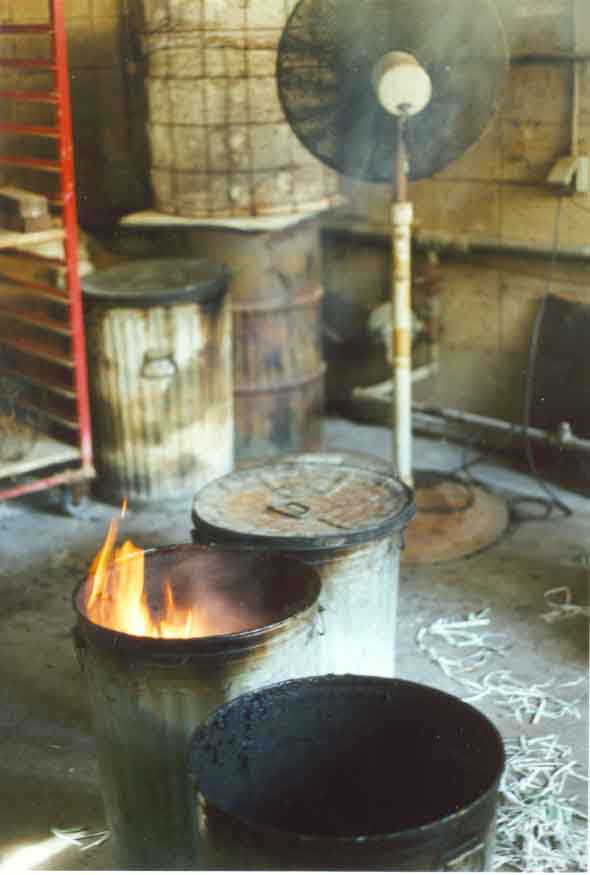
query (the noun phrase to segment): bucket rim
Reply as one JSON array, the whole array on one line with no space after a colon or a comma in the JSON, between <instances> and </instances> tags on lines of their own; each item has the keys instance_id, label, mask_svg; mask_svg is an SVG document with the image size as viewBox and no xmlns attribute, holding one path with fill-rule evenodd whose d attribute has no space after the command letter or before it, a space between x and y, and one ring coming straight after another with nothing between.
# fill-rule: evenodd
<instances>
[{"instance_id":1,"label":"bucket rim","mask_svg":"<svg viewBox=\"0 0 590 875\"><path fill-rule=\"evenodd\" d=\"M302 589L299 601L285 607L286 615L266 624L237 632L187 638L158 638L150 636L140 636L116 630L96 623L85 614L80 604L82 591L88 579L88 575L77 582L71 594L71 602L77 621L73 631L77 644L82 644L82 640L87 638L100 649L123 654L131 654L145 663L154 663L168 658L189 664L192 658L222 653L228 655L245 647L265 646L266 641L303 618L318 606L322 590L322 581L317 571L297 558L276 554L271 551L261 551L235 545L204 545L187 542L143 549L145 557L183 549L196 553L239 554L250 554L261 563L267 558L277 559L298 570L298 576L302 583Z\"/></svg>"},{"instance_id":2,"label":"bucket rim","mask_svg":"<svg viewBox=\"0 0 590 875\"><path fill-rule=\"evenodd\" d=\"M165 257L136 258L87 274L81 278L81 288L86 299L116 307L148 308L185 302L205 305L227 293L231 274L227 266L204 258Z\"/></svg>"},{"instance_id":3,"label":"bucket rim","mask_svg":"<svg viewBox=\"0 0 590 875\"><path fill-rule=\"evenodd\" d=\"M214 543L230 543L237 542L275 552L308 551L345 548L370 542L404 530L416 514L416 508L413 489L393 475L353 463L342 464L326 461L325 454L317 453L317 461L312 458L313 453L305 453L300 461L294 456L266 463L251 465L216 478L205 485L194 495L191 516L194 527L193 537ZM250 477L264 473L268 474L279 468L295 470L304 466L354 472L386 483L400 495L400 508L374 523L368 523L349 530L333 531L316 534L273 534L256 532L248 528L217 523L206 519L204 508L199 508L207 494L232 480L236 482L242 477Z\"/></svg>"},{"instance_id":4,"label":"bucket rim","mask_svg":"<svg viewBox=\"0 0 590 875\"><path fill-rule=\"evenodd\" d=\"M506 765L506 754L503 740L497 727L483 712L458 697L432 686L404 679L350 674L328 674L313 677L295 678L279 682L241 694L220 706L194 731L188 746L187 761L188 769L197 789L197 797L204 801L207 807L217 811L223 816L257 834L267 836L270 841L274 840L293 845L339 846L344 847L368 846L387 843L411 842L415 839L422 839L429 834L457 823L469 813L484 806L495 797ZM209 799L199 788L198 774L194 766L194 750L199 740L204 739L217 718L224 719L225 714L242 703L273 691L286 692L298 687L347 686L352 688L356 685L365 689L369 687L413 688L445 700L450 700L474 716L491 731L491 736L497 745L498 763L495 776L488 787L474 799L457 810L435 820L406 829L362 835L334 835L302 833L262 824L246 816L232 812L228 808Z\"/></svg>"}]
</instances>

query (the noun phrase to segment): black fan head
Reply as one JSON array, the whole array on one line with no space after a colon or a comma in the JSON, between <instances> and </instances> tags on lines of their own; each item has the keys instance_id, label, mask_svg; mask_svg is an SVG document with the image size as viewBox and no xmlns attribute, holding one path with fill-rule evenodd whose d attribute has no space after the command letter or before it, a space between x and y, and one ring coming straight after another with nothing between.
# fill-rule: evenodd
<instances>
[{"instance_id":1,"label":"black fan head","mask_svg":"<svg viewBox=\"0 0 590 875\"><path fill-rule=\"evenodd\" d=\"M459 156L480 137L499 105L508 67L508 50L503 28L492 0L300 0L287 22L279 46L277 69L279 95L286 117L299 140L318 159L341 174L371 182L389 182L393 179L398 120L381 107L371 82L374 65L391 50L411 53L429 74L432 84L432 98L425 109L405 121L404 137L409 159L409 178L414 180L431 176Z\"/></svg>"}]
</instances>

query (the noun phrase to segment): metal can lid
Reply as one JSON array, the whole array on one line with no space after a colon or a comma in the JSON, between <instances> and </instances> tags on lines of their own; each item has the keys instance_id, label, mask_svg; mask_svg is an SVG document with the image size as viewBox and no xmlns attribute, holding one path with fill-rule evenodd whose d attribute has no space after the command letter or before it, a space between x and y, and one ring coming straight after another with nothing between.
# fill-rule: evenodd
<instances>
[{"instance_id":1,"label":"metal can lid","mask_svg":"<svg viewBox=\"0 0 590 875\"><path fill-rule=\"evenodd\" d=\"M84 292L88 297L105 301L114 305L123 304L135 306L171 303L184 299L189 299L198 303L204 303L218 296L226 290L229 277L227 269L222 265L203 259L160 258L130 261L84 276L81 281Z\"/></svg>"},{"instance_id":2,"label":"metal can lid","mask_svg":"<svg viewBox=\"0 0 590 875\"><path fill-rule=\"evenodd\" d=\"M416 513L412 491L396 478L378 471L351 465L309 461L307 454L304 461L278 462L237 471L209 483L194 497L192 517L198 533L213 540L220 536L225 541L238 539L244 543L264 545L267 549L315 549L344 546L364 542L404 528Z\"/></svg>"}]
</instances>

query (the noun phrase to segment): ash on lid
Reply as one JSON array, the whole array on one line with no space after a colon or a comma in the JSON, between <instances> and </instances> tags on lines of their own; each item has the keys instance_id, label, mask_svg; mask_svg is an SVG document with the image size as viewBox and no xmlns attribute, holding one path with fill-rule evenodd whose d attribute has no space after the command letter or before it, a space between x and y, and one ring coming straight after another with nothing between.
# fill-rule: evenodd
<instances>
[{"instance_id":1,"label":"ash on lid","mask_svg":"<svg viewBox=\"0 0 590 875\"><path fill-rule=\"evenodd\" d=\"M323 543L340 542L351 543L371 538L379 534L403 528L415 512L411 490L392 476L351 466L314 462L279 462L232 473L205 486L196 496L193 505L193 520L197 528L240 536L253 541L263 541L288 539L291 544L298 540L313 542L320 538Z\"/></svg>"}]
</instances>

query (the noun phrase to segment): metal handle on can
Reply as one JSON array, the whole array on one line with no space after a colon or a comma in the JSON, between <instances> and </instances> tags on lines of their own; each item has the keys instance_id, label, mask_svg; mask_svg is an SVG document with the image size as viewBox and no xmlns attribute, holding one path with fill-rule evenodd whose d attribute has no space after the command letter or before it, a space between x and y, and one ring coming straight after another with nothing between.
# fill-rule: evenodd
<instances>
[{"instance_id":1,"label":"metal handle on can","mask_svg":"<svg viewBox=\"0 0 590 875\"><path fill-rule=\"evenodd\" d=\"M285 502L267 505L267 509L293 518L301 518L307 515L311 509L309 506L297 501L285 501Z\"/></svg>"},{"instance_id":2,"label":"metal handle on can","mask_svg":"<svg viewBox=\"0 0 590 875\"><path fill-rule=\"evenodd\" d=\"M174 359L173 354L162 350L147 350L144 355L141 371L141 376L147 379L169 379L177 374L178 366Z\"/></svg>"}]
</instances>

